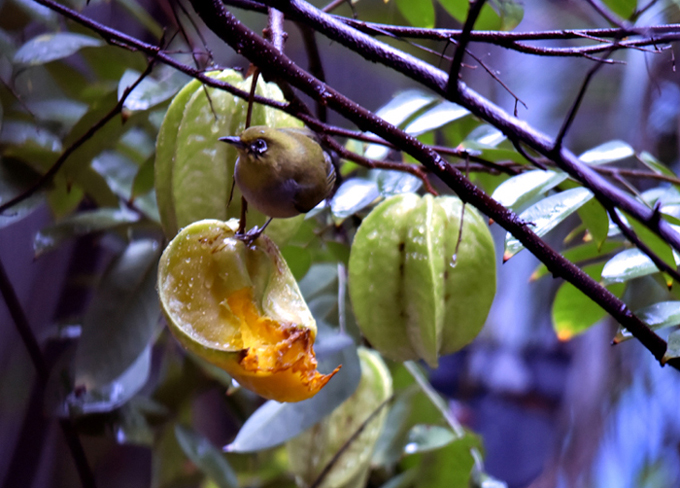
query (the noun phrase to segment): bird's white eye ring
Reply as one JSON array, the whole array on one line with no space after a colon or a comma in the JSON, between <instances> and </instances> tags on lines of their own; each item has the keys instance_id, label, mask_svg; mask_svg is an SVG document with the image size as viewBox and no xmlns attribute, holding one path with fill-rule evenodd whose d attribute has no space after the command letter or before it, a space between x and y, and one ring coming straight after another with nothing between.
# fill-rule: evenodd
<instances>
[{"instance_id":1,"label":"bird's white eye ring","mask_svg":"<svg viewBox=\"0 0 680 488\"><path fill-rule=\"evenodd\" d=\"M250 146L251 151L255 153L260 155L264 153L267 149L267 144L265 140L263 139L256 139Z\"/></svg>"}]
</instances>

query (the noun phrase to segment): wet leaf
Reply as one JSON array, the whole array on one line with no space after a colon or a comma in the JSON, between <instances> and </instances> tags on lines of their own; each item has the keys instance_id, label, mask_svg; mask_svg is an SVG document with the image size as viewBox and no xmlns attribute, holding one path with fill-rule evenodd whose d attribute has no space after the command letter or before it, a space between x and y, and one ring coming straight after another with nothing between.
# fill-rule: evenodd
<instances>
[{"instance_id":1,"label":"wet leaf","mask_svg":"<svg viewBox=\"0 0 680 488\"><path fill-rule=\"evenodd\" d=\"M124 102L124 106L127 110L134 111L143 111L148 110L169 99L177 93L181 87L185 85L188 77L174 70L162 80L157 80L148 76L142 80L128 96ZM118 85L118 99L120 100L126 89L137 81L141 73L128 69L122 76Z\"/></svg>"},{"instance_id":2,"label":"wet leaf","mask_svg":"<svg viewBox=\"0 0 680 488\"><path fill-rule=\"evenodd\" d=\"M416 136L432 130L437 129L445 125L469 114L468 110L452 102L444 101L434 106L423 114L419 116L406 127L405 131L410 134Z\"/></svg>"},{"instance_id":3,"label":"wet leaf","mask_svg":"<svg viewBox=\"0 0 680 488\"><path fill-rule=\"evenodd\" d=\"M90 211L84 211L62 220L57 224L41 229L36 235L33 242L33 246L36 257L55 248L68 239L113 228L139 221L139 215L125 208L117 209L107 208Z\"/></svg>"},{"instance_id":4,"label":"wet leaf","mask_svg":"<svg viewBox=\"0 0 680 488\"><path fill-rule=\"evenodd\" d=\"M592 199L579 208L578 211L579 216L593 239L598 245L602 245L608 236L609 226L609 218L607 213L603 206L595 199Z\"/></svg>"},{"instance_id":5,"label":"wet leaf","mask_svg":"<svg viewBox=\"0 0 680 488\"><path fill-rule=\"evenodd\" d=\"M431 0L421 0L417 1L407 0L396 0L397 7L401 13L411 25L418 27L433 28L435 21L435 12Z\"/></svg>"},{"instance_id":6,"label":"wet leaf","mask_svg":"<svg viewBox=\"0 0 680 488\"><path fill-rule=\"evenodd\" d=\"M151 347L147 346L120 375L108 382L91 386L82 391L81 386L76 383L76 390L67 396L64 406L65 410L57 413L63 416L85 415L95 413L110 412L122 406L129 400L146 384L151 368Z\"/></svg>"},{"instance_id":7,"label":"wet leaf","mask_svg":"<svg viewBox=\"0 0 680 488\"><path fill-rule=\"evenodd\" d=\"M492 195L492 198L498 201L502 205L515 211L518 211L527 204L534 203L535 199L558 185L567 178L567 173L539 170L534 170L517 175L510 178L499 185Z\"/></svg>"},{"instance_id":8,"label":"wet leaf","mask_svg":"<svg viewBox=\"0 0 680 488\"><path fill-rule=\"evenodd\" d=\"M594 166L600 165L625 159L629 157L634 156L635 152L631 146L625 142L617 140L608 142L582 153L578 158L585 163Z\"/></svg>"},{"instance_id":9,"label":"wet leaf","mask_svg":"<svg viewBox=\"0 0 680 488\"><path fill-rule=\"evenodd\" d=\"M639 156L640 160L648 167L653 171L659 174L674 177L678 176L666 166L649 153L644 150Z\"/></svg>"},{"instance_id":10,"label":"wet leaf","mask_svg":"<svg viewBox=\"0 0 680 488\"><path fill-rule=\"evenodd\" d=\"M659 270L650 258L640 250L635 248L622 251L616 255L606 263L602 272L602 279L604 284L621 283L640 277L659 272Z\"/></svg>"},{"instance_id":11,"label":"wet leaf","mask_svg":"<svg viewBox=\"0 0 680 488\"><path fill-rule=\"evenodd\" d=\"M89 390L106 385L122 374L147 346L158 329L160 312L156 290L156 268L160 252L159 247L156 242L149 240L133 241L121 255L114 260L105 273L84 317L82 335L76 352L75 365L76 386L84 386Z\"/></svg>"},{"instance_id":12,"label":"wet leaf","mask_svg":"<svg viewBox=\"0 0 680 488\"><path fill-rule=\"evenodd\" d=\"M680 301L664 301L643 308L635 311L636 315L653 330L657 330L673 326L680 325ZM617 335L616 342L621 342L633 337L631 333L623 328Z\"/></svg>"},{"instance_id":13,"label":"wet leaf","mask_svg":"<svg viewBox=\"0 0 680 488\"><path fill-rule=\"evenodd\" d=\"M359 383L361 372L356 347L348 336L341 334L320 334L315 345L315 350L319 359L319 372L330 373L338 364L342 364L342 368L336 375L316 396L298 403L280 403L273 401L268 401L250 416L239 432L236 438L226 449L232 452L253 452L276 446L295 436L313 425L330 413L339 405L351 396Z\"/></svg>"},{"instance_id":14,"label":"wet leaf","mask_svg":"<svg viewBox=\"0 0 680 488\"><path fill-rule=\"evenodd\" d=\"M385 197L402 193L409 193L416 192L423 184L421 179L409 173L395 170L389 170L377 169L371 171L371 175L377 183L381 195Z\"/></svg>"},{"instance_id":15,"label":"wet leaf","mask_svg":"<svg viewBox=\"0 0 680 488\"><path fill-rule=\"evenodd\" d=\"M351 178L343 183L338 190L331 201L331 211L336 219L341 221L365 208L378 198L380 194L377 184L373 181L361 178Z\"/></svg>"},{"instance_id":16,"label":"wet leaf","mask_svg":"<svg viewBox=\"0 0 680 488\"><path fill-rule=\"evenodd\" d=\"M594 196L588 189L579 187L550 196L533 205L519 215L520 219L524 221L534 223L531 227L534 232L540 237L545 235ZM505 240L505 247L504 260L508 259L525 247L515 237L508 233Z\"/></svg>"},{"instance_id":17,"label":"wet leaf","mask_svg":"<svg viewBox=\"0 0 680 488\"><path fill-rule=\"evenodd\" d=\"M419 90L413 89L399 93L389 102L376 112L377 115L393 125L399 126L412 116L417 112L433 102L436 97ZM364 153L367 158L381 160L389 153L389 148L378 144L368 144Z\"/></svg>"},{"instance_id":18,"label":"wet leaf","mask_svg":"<svg viewBox=\"0 0 680 488\"><path fill-rule=\"evenodd\" d=\"M156 21L141 5L138 1L134 0L116 0L125 10L129 12L134 19L141 25L147 29L156 39L160 39L163 34L163 28Z\"/></svg>"},{"instance_id":19,"label":"wet leaf","mask_svg":"<svg viewBox=\"0 0 680 488\"><path fill-rule=\"evenodd\" d=\"M444 447L459 438L450 428L441 426L418 424L411 429L408 435L408 439L407 443L404 447L404 454L413 454L435 450Z\"/></svg>"},{"instance_id":20,"label":"wet leaf","mask_svg":"<svg viewBox=\"0 0 680 488\"><path fill-rule=\"evenodd\" d=\"M25 166L15 161L7 161L0 158L0 205L16 197L28 188L36 180L36 175ZM40 205L43 200L43 194L39 191L30 197L0 214L0 229L22 219L27 216Z\"/></svg>"},{"instance_id":21,"label":"wet leaf","mask_svg":"<svg viewBox=\"0 0 680 488\"><path fill-rule=\"evenodd\" d=\"M676 330L671 332L668 338L668 346L666 351L661 361L662 364L664 364L670 360L676 358L680 357L680 330Z\"/></svg>"},{"instance_id":22,"label":"wet leaf","mask_svg":"<svg viewBox=\"0 0 680 488\"><path fill-rule=\"evenodd\" d=\"M574 336L584 332L593 325L603 319L607 314L602 308L570 283L566 282L560 286L553 302L552 313L553 327L559 339L564 341L570 339ZM604 265L600 263L584 267L583 271L598 281ZM625 284L617 283L606 287L619 298L625 289Z\"/></svg>"},{"instance_id":23,"label":"wet leaf","mask_svg":"<svg viewBox=\"0 0 680 488\"><path fill-rule=\"evenodd\" d=\"M104 45L103 41L95 38L84 35L64 32L65 33L55 33L43 34L32 39L26 43L15 53L13 61L18 64L28 66L34 66L70 56L85 47L98 47Z\"/></svg>"},{"instance_id":24,"label":"wet leaf","mask_svg":"<svg viewBox=\"0 0 680 488\"><path fill-rule=\"evenodd\" d=\"M482 147L495 147L505 140L506 136L496 128L487 124L485 124L478 127L471 132L463 143L462 145L467 148L476 149Z\"/></svg>"},{"instance_id":25,"label":"wet leaf","mask_svg":"<svg viewBox=\"0 0 680 488\"><path fill-rule=\"evenodd\" d=\"M176 423L175 428L175 435L180 446L188 458L220 488L238 488L239 484L236 474L222 453L205 437L191 429Z\"/></svg>"},{"instance_id":26,"label":"wet leaf","mask_svg":"<svg viewBox=\"0 0 680 488\"><path fill-rule=\"evenodd\" d=\"M603 3L617 15L623 19L630 19L633 15L636 10L637 6L637 0L603 0Z\"/></svg>"},{"instance_id":27,"label":"wet leaf","mask_svg":"<svg viewBox=\"0 0 680 488\"><path fill-rule=\"evenodd\" d=\"M622 242L606 241L601 247L594 240L589 242L575 246L561 253L565 258L574 263L578 263L595 258L599 256L604 256L622 247ZM530 279L533 281L545 276L548 272L547 268L544 264L540 264L532 274Z\"/></svg>"}]
</instances>

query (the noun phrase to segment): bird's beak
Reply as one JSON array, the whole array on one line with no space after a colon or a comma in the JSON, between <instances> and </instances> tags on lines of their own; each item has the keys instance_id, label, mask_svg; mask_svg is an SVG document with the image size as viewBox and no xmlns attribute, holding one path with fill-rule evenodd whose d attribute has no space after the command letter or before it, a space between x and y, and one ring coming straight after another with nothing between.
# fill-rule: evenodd
<instances>
[{"instance_id":1,"label":"bird's beak","mask_svg":"<svg viewBox=\"0 0 680 488\"><path fill-rule=\"evenodd\" d=\"M222 137L218 139L221 141L232 145L238 149L244 149L245 145L238 136L225 136L227 137Z\"/></svg>"}]
</instances>

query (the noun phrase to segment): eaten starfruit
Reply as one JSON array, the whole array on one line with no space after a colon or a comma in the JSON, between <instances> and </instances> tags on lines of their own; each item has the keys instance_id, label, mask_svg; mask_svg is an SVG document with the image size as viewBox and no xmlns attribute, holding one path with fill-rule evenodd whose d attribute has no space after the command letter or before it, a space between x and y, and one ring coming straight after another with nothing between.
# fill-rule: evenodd
<instances>
[{"instance_id":1,"label":"eaten starfruit","mask_svg":"<svg viewBox=\"0 0 680 488\"><path fill-rule=\"evenodd\" d=\"M382 404L392 396L392 380L389 370L380 356L374 351L359 347L358 352L361 365L361 380L354 394L338 407L327 417L286 444L291 470L295 475L298 486L305 487L314 485L320 488L360 488L365 486L369 472L372 453L379 437L387 414L387 408ZM319 480L323 472L323 478L319 484L313 484ZM344 449L337 459L333 458Z\"/></svg>"},{"instance_id":2,"label":"eaten starfruit","mask_svg":"<svg viewBox=\"0 0 680 488\"><path fill-rule=\"evenodd\" d=\"M438 356L457 351L474 339L482 329L495 295L496 283L496 261L493 241L485 221L473 207L467 205L463 211L461 200L452 196L437 197L402 194L389 198L377 206L363 221L354 238L349 263L349 291L357 322L368 341L386 357L398 361L423 359L432 367L438 366ZM463 228L460 233L461 218L464 213Z\"/></svg>"},{"instance_id":3,"label":"eaten starfruit","mask_svg":"<svg viewBox=\"0 0 680 488\"><path fill-rule=\"evenodd\" d=\"M170 104L160 128L156 144L155 173L155 189L162 226L168 238L173 238L181 228L193 222L204 219L228 220L240 216L241 195L237 186L232 194L234 168L238 155L234 147L219 141L219 137L237 135L245 129L248 102L223 90L205 86L198 80L193 80L181 89ZM265 125L271 127L301 127L303 123L286 113L254 102L252 112L251 125ZM267 227L267 234L280 244L293 235L302 222L303 215L290 219L276 219ZM227 83L246 92L250 91L252 78L243 79L242 73L229 69L205 74L218 81ZM275 83L265 83L260 77L256 86L256 94L271 99L284 101L283 94ZM250 207L248 214L249 227L264 224L266 217Z\"/></svg>"},{"instance_id":4,"label":"eaten starfruit","mask_svg":"<svg viewBox=\"0 0 680 488\"><path fill-rule=\"evenodd\" d=\"M171 331L184 347L211 363L225 370L242 386L266 398L284 402L296 402L312 397L325 385L337 370L328 375L319 374L313 348L316 332L316 324L285 261L274 243L263 234L250 247L234 236L239 222L233 219L229 221L205 220L194 223L183 229L170 243L161 256L158 273L158 288L161 304Z\"/></svg>"}]
</instances>

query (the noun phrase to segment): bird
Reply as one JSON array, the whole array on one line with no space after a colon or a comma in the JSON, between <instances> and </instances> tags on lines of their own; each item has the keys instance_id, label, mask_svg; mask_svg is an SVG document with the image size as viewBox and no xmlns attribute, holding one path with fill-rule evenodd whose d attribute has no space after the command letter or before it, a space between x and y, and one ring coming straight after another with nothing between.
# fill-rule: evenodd
<instances>
[{"instance_id":1,"label":"bird","mask_svg":"<svg viewBox=\"0 0 680 488\"><path fill-rule=\"evenodd\" d=\"M315 133L307 128L274 128L266 126L253 126L246 129L237 136L220 137L219 140L234 146L239 153L234 172L234 179L243 196L252 207L271 218L289 218L309 211L331 195L335 186L336 174L330 154L323 149Z\"/></svg>"}]
</instances>

